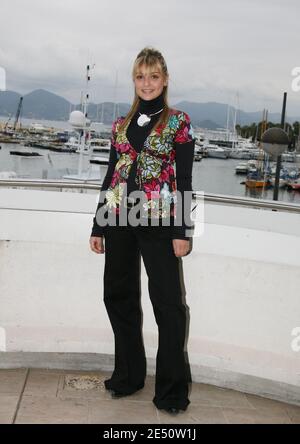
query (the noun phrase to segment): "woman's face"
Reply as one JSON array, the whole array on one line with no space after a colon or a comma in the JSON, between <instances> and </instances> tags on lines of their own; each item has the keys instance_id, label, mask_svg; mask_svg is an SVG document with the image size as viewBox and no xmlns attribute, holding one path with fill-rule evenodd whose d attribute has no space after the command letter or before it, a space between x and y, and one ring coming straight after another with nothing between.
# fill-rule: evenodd
<instances>
[{"instance_id":1,"label":"woman's face","mask_svg":"<svg viewBox=\"0 0 300 444\"><path fill-rule=\"evenodd\" d=\"M159 65L154 67L148 67L142 64L137 70L135 74L134 81L136 93L137 95L145 100L150 100L155 98L161 94L165 85L166 87L168 83L165 79L162 73Z\"/></svg>"}]
</instances>

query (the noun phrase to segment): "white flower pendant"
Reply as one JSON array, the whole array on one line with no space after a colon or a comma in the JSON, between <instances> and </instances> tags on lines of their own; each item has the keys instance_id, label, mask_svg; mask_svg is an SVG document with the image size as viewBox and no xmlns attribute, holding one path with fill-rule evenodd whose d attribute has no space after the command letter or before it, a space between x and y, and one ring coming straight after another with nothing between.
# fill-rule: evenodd
<instances>
[{"instance_id":1,"label":"white flower pendant","mask_svg":"<svg viewBox=\"0 0 300 444\"><path fill-rule=\"evenodd\" d=\"M137 120L138 125L142 127L147 125L151 120L152 119L145 114L141 114Z\"/></svg>"}]
</instances>

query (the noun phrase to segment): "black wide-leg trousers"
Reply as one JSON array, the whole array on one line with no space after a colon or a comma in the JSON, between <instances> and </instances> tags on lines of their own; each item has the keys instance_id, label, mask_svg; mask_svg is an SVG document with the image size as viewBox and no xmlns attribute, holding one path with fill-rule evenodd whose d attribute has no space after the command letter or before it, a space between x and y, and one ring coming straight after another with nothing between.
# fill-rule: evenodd
<instances>
[{"instance_id":1,"label":"black wide-leg trousers","mask_svg":"<svg viewBox=\"0 0 300 444\"><path fill-rule=\"evenodd\" d=\"M104 301L113 330L115 339L115 367L111 378L105 381L106 388L116 390L126 394L131 394L143 387L146 375L146 359L142 333L142 317L140 283L140 256L142 256L148 278L148 289L159 333L159 341L156 359L155 394L153 401L157 408L176 407L185 410L190 402L188 398L188 384L192 380L187 355L184 350L186 330L186 307L182 299L179 259L174 255L170 227L164 226L125 226L106 226L104 231L105 243Z\"/></svg>"}]
</instances>

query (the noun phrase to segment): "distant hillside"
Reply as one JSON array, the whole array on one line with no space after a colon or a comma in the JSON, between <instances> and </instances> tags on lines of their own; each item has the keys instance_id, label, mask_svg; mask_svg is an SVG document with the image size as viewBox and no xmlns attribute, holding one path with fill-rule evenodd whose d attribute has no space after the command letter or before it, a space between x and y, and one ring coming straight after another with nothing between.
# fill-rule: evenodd
<instances>
[{"instance_id":1,"label":"distant hillside","mask_svg":"<svg viewBox=\"0 0 300 444\"><path fill-rule=\"evenodd\" d=\"M216 127L222 127L226 128L227 122L227 111L228 105L215 102L200 103L185 101L183 101L176 104L176 107L185 111L189 114L194 125L204 126L200 124L204 121L210 121L216 124ZM262 111L252 112L246 112L241 110L237 110L237 124L243 125L247 125L252 123L261 121L262 117ZM281 118L281 113L269 113L268 120L274 122L280 122ZM287 121L291 123L300 119L299 117L291 117L287 116ZM232 124L234 109L231 108L230 117L230 121Z\"/></svg>"},{"instance_id":2,"label":"distant hillside","mask_svg":"<svg viewBox=\"0 0 300 444\"><path fill-rule=\"evenodd\" d=\"M79 104L74 105L62 97L58 95L42 89L38 89L23 96L23 105L22 116L28 118L36 119L59 120L68 120L70 111L76 109L81 109ZM174 104L170 104L175 108L180 109L188 113L192 119L193 126L211 129L226 127L227 115L227 104L214 102L200 103L184 101ZM0 115L4 116L15 115L21 94L13 91L0 92ZM262 116L262 111L252 112L246 112L238 109L237 116L237 123L244 125L260 121ZM112 123L114 112L114 104L111 102L104 102L103 107L103 123L108 124ZM101 120L102 104L89 103L88 116L92 121ZM125 115L131 107L126 103L119 103L117 106L117 115ZM276 122L280 122L280 113L269 113L269 121ZM291 123L300 119L300 118L287 116L287 121ZM232 122L232 116L230 120Z\"/></svg>"},{"instance_id":3,"label":"distant hillside","mask_svg":"<svg viewBox=\"0 0 300 444\"><path fill-rule=\"evenodd\" d=\"M0 115L7 116L11 114L15 114L17 109L17 105L19 100L21 96L20 94L13 91L0 91Z\"/></svg>"},{"instance_id":4,"label":"distant hillside","mask_svg":"<svg viewBox=\"0 0 300 444\"><path fill-rule=\"evenodd\" d=\"M38 89L24 96L23 101L23 111L22 115L31 118L41 118L51 120L64 120L68 118L70 107L70 102L58 95L49 92L42 89Z\"/></svg>"}]
</instances>

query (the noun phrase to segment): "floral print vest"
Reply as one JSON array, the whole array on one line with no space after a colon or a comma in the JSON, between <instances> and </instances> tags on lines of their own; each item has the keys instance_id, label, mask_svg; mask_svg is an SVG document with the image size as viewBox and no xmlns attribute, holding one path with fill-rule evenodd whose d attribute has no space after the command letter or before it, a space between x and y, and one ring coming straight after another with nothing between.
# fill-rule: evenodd
<instances>
[{"instance_id":1,"label":"floral print vest","mask_svg":"<svg viewBox=\"0 0 300 444\"><path fill-rule=\"evenodd\" d=\"M126 136L126 132L130 122L126 126L122 131L118 128L125 119L125 117L119 117L113 122L111 141L117 152L118 159L110 185L106 191L105 196L107 210L119 214L124 188L133 162L137 160L137 172L135 180L139 190L141 190L145 193L146 197L143 207L144 212L142 217L161 218L165 218L176 214L176 177L176 171L174 143L184 143L191 141L195 138L190 119L187 113L177 110L171 108L168 120L166 124L162 125L151 131L145 141L141 152L137 152L131 145Z\"/></svg>"}]
</instances>

